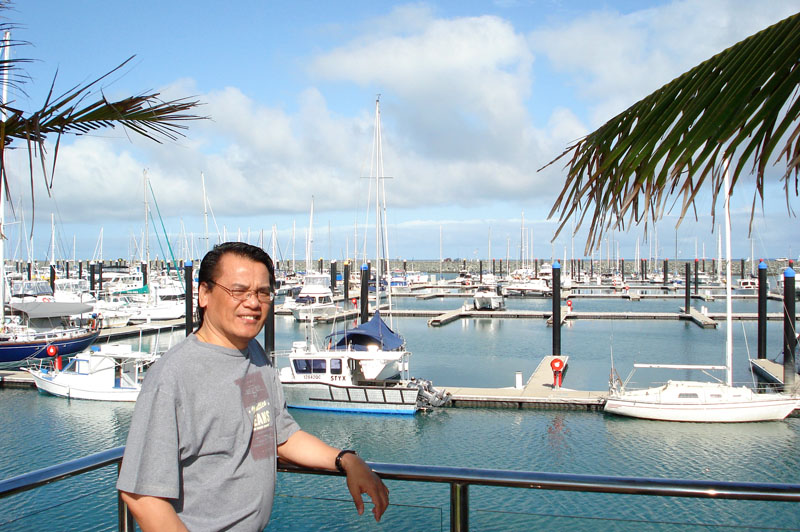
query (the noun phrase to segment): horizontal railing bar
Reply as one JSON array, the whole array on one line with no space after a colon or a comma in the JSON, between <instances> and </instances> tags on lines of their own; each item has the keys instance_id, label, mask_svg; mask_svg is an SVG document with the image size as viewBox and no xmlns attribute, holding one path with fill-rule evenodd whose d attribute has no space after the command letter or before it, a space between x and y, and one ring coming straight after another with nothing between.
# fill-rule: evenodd
<instances>
[{"instance_id":1,"label":"horizontal railing bar","mask_svg":"<svg viewBox=\"0 0 800 532\"><path fill-rule=\"evenodd\" d=\"M23 474L0 481L0 499L18 493L26 491L66 478L74 476L120 462L124 451L124 445L104 451Z\"/></svg>"},{"instance_id":2,"label":"horizontal railing bar","mask_svg":"<svg viewBox=\"0 0 800 532\"><path fill-rule=\"evenodd\" d=\"M383 479L441 483L464 483L479 485L554 490L685 497L800 502L800 484L757 483L721 481L665 479L637 477L623 477L541 472L527 472L517 471L368 462L375 472ZM279 471L315 474L340 474L331 471L305 468L294 465L279 463Z\"/></svg>"},{"instance_id":3,"label":"horizontal railing bar","mask_svg":"<svg viewBox=\"0 0 800 532\"><path fill-rule=\"evenodd\" d=\"M546 472L532 472L439 466L367 462L383 479L441 483L463 483L479 485L554 490L706 498L800 502L800 484L763 483L605 476ZM0 481L0 498L41 486L65 478L87 472L119 462L124 452L124 445L111 449ZM342 475L335 471L307 468L279 461L278 470L284 472L329 475Z\"/></svg>"}]
</instances>

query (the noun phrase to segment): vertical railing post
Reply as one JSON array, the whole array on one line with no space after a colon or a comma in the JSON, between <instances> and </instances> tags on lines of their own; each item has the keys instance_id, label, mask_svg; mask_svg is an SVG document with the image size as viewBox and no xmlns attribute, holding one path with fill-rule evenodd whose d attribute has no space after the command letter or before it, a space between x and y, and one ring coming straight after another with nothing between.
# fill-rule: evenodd
<instances>
[{"instance_id":1,"label":"vertical railing post","mask_svg":"<svg viewBox=\"0 0 800 532\"><path fill-rule=\"evenodd\" d=\"M469 507L468 484L461 482L452 482L450 485L450 528L451 532L465 532L469 530Z\"/></svg>"}]
</instances>

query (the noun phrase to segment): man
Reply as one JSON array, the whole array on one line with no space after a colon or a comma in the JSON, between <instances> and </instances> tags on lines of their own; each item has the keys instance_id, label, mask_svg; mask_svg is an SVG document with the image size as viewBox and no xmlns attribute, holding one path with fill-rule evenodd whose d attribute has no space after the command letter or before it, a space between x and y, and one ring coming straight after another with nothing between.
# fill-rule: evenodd
<instances>
[{"instance_id":1,"label":"man","mask_svg":"<svg viewBox=\"0 0 800 532\"><path fill-rule=\"evenodd\" d=\"M277 373L255 338L264 326L274 295L274 270L270 257L259 248L242 243L219 244L205 256L200 266L198 301L201 324L197 331L163 355L149 370L136 404L117 486L142 530L263 530L269 519L273 499L277 457L305 466L345 471L348 487L360 516L364 510L363 493L372 498L374 518L379 521L388 504L388 488L354 451L336 449L300 429L287 410Z\"/></svg>"}]
</instances>

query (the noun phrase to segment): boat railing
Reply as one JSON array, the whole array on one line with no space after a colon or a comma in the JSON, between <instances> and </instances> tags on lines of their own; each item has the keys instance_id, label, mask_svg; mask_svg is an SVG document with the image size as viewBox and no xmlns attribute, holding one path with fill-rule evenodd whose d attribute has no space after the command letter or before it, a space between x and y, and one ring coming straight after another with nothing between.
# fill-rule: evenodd
<instances>
[{"instance_id":1,"label":"boat railing","mask_svg":"<svg viewBox=\"0 0 800 532\"><path fill-rule=\"evenodd\" d=\"M422 465L367 462L383 480L449 484L449 513L450 531L465 531L469 529L469 486L488 486L512 488L595 493L660 496L671 497L763 501L800 502L800 484L739 482L613 476L487 469ZM125 448L121 446L80 458L44 468L0 481L0 500L7 497L102 468L120 464ZM278 461L278 471L285 473L342 476L339 472L286 464ZM118 531L127 532L135 530L133 516L117 493L118 519ZM716 522L714 527L725 527Z\"/></svg>"}]
</instances>

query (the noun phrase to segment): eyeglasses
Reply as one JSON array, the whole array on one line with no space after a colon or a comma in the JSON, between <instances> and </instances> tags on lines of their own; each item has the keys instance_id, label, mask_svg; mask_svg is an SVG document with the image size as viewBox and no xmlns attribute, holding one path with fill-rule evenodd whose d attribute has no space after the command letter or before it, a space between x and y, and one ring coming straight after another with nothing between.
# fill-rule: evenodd
<instances>
[{"instance_id":1,"label":"eyeglasses","mask_svg":"<svg viewBox=\"0 0 800 532\"><path fill-rule=\"evenodd\" d=\"M235 301L245 301L249 300L251 296L255 295L260 303L269 303L274 301L275 294L272 290L266 289L253 290L237 289L231 289L211 280L205 282L215 285L227 292Z\"/></svg>"}]
</instances>

